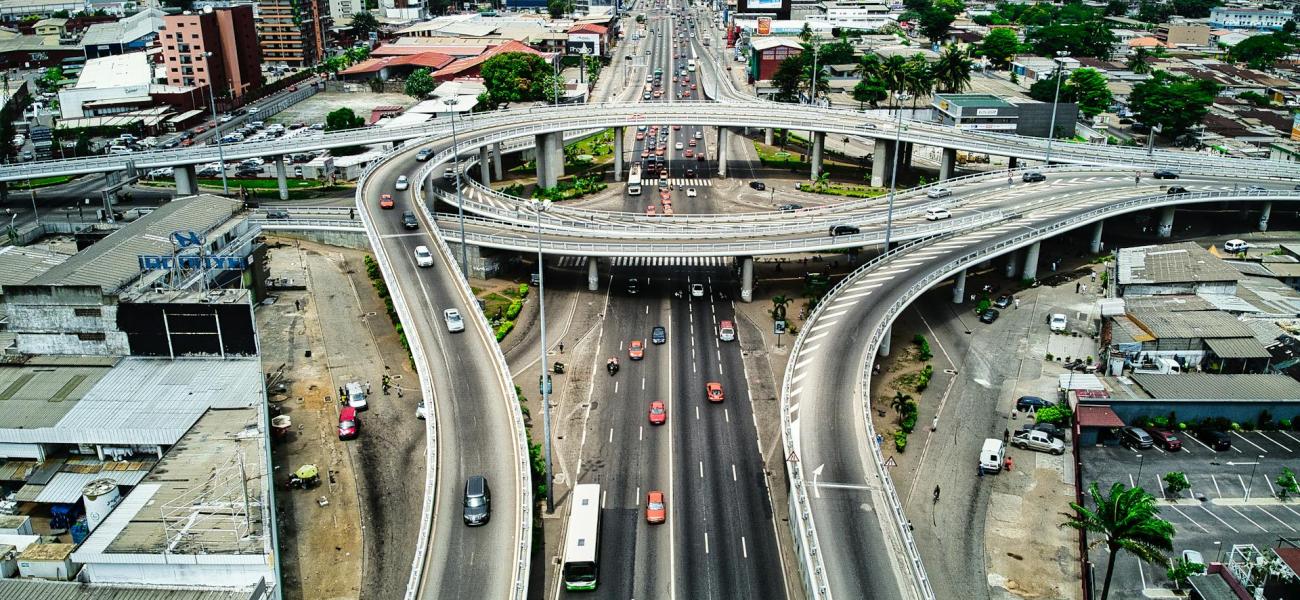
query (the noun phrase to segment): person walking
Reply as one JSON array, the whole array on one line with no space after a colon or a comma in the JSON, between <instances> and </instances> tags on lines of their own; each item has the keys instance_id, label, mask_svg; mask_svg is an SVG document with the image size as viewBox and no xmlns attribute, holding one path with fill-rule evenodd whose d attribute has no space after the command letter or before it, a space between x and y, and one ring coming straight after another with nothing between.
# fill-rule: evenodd
<instances>
[{"instance_id":1,"label":"person walking","mask_svg":"<svg viewBox=\"0 0 1300 600\"><path fill-rule=\"evenodd\" d=\"M1020 299L1017 297L1013 297L1013 301L1014 307L1017 311L1020 305Z\"/></svg>"}]
</instances>

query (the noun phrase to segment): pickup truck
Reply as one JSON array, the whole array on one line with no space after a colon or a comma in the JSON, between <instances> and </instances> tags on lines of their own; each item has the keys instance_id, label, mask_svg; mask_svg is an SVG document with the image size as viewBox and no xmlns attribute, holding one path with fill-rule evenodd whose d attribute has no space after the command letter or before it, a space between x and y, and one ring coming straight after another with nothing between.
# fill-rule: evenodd
<instances>
[{"instance_id":1,"label":"pickup truck","mask_svg":"<svg viewBox=\"0 0 1300 600\"><path fill-rule=\"evenodd\" d=\"M1015 447L1050 453L1054 455L1064 454L1065 446L1061 440L1051 437L1048 433L1037 430L1030 430L1028 431L1019 431L1012 437L1011 444Z\"/></svg>"}]
</instances>

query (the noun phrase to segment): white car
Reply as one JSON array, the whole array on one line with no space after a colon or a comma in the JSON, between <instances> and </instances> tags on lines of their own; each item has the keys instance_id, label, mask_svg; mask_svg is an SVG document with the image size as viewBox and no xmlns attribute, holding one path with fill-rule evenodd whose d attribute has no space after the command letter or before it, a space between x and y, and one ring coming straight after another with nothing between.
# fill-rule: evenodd
<instances>
[{"instance_id":1,"label":"white car","mask_svg":"<svg viewBox=\"0 0 1300 600\"><path fill-rule=\"evenodd\" d=\"M424 403L422 398L418 400L416 412L416 417L423 420L427 418L427 410Z\"/></svg>"},{"instance_id":2,"label":"white car","mask_svg":"<svg viewBox=\"0 0 1300 600\"><path fill-rule=\"evenodd\" d=\"M1225 242L1223 247L1225 251L1235 253L1245 251L1251 247L1249 243L1239 239L1232 239Z\"/></svg>"},{"instance_id":3,"label":"white car","mask_svg":"<svg viewBox=\"0 0 1300 600\"><path fill-rule=\"evenodd\" d=\"M936 209L928 209L926 212L926 220L931 221L941 220L950 218L951 216L950 212L946 209L942 208Z\"/></svg>"},{"instance_id":4,"label":"white car","mask_svg":"<svg viewBox=\"0 0 1300 600\"><path fill-rule=\"evenodd\" d=\"M449 332L455 333L464 331L464 322L458 310L453 308L443 310L443 317Z\"/></svg>"},{"instance_id":5,"label":"white car","mask_svg":"<svg viewBox=\"0 0 1300 600\"><path fill-rule=\"evenodd\" d=\"M697 192L695 188L688 188L686 191L686 197L690 198L694 198L697 197Z\"/></svg>"},{"instance_id":6,"label":"white car","mask_svg":"<svg viewBox=\"0 0 1300 600\"><path fill-rule=\"evenodd\" d=\"M942 198L947 197L952 195L951 190L941 187L935 187L927 191L926 195L930 198Z\"/></svg>"},{"instance_id":7,"label":"white car","mask_svg":"<svg viewBox=\"0 0 1300 600\"><path fill-rule=\"evenodd\" d=\"M1068 321L1065 314L1057 313L1050 316L1049 325L1050 330L1054 332L1062 332L1066 331L1068 325Z\"/></svg>"},{"instance_id":8,"label":"white car","mask_svg":"<svg viewBox=\"0 0 1300 600\"><path fill-rule=\"evenodd\" d=\"M420 245L415 248L414 252L416 263L418 267L432 267L434 263L433 255L432 254L427 246Z\"/></svg>"},{"instance_id":9,"label":"white car","mask_svg":"<svg viewBox=\"0 0 1300 600\"><path fill-rule=\"evenodd\" d=\"M690 288L691 296L699 298L704 296L704 285L696 283L695 284L691 284Z\"/></svg>"},{"instance_id":10,"label":"white car","mask_svg":"<svg viewBox=\"0 0 1300 600\"><path fill-rule=\"evenodd\" d=\"M675 150L680 151L684 149L684 146L682 142L677 142L675 145Z\"/></svg>"},{"instance_id":11,"label":"white car","mask_svg":"<svg viewBox=\"0 0 1300 600\"><path fill-rule=\"evenodd\" d=\"M398 191L406 191L409 187L409 181L406 175L400 175L395 184L395 189Z\"/></svg>"}]
</instances>

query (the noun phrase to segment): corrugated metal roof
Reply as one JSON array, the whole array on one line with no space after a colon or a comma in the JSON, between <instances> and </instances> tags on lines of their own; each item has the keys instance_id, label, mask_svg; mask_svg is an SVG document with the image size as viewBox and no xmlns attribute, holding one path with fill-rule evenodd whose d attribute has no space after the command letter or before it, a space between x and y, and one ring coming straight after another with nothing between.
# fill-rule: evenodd
<instances>
[{"instance_id":1,"label":"corrugated metal roof","mask_svg":"<svg viewBox=\"0 0 1300 600\"><path fill-rule=\"evenodd\" d=\"M0 600L218 600L249 600L252 591L184 588L137 587L69 582L60 582L35 579L2 579L0 583Z\"/></svg>"},{"instance_id":2,"label":"corrugated metal roof","mask_svg":"<svg viewBox=\"0 0 1300 600\"><path fill-rule=\"evenodd\" d=\"M86 484L96 480L108 478L114 480L120 485L127 485L134 486L144 479L149 471L122 471L107 473L78 473L60 472L40 491L33 501L40 503L72 503L79 499Z\"/></svg>"},{"instance_id":3,"label":"corrugated metal roof","mask_svg":"<svg viewBox=\"0 0 1300 600\"><path fill-rule=\"evenodd\" d=\"M237 200L210 195L198 195L172 201L129 224L30 281L31 285L97 285L108 291L116 291L137 278L139 271L138 255L169 255L173 247L169 235L178 230L191 230L202 233L225 223L242 204Z\"/></svg>"},{"instance_id":4,"label":"corrugated metal roof","mask_svg":"<svg viewBox=\"0 0 1300 600\"><path fill-rule=\"evenodd\" d=\"M1133 373L1131 378L1156 400L1233 400L1300 401L1300 382L1286 375L1276 374L1221 374L1199 373L1175 374L1153 374Z\"/></svg>"},{"instance_id":5,"label":"corrugated metal roof","mask_svg":"<svg viewBox=\"0 0 1300 600\"><path fill-rule=\"evenodd\" d=\"M0 424L0 432L7 430L38 430L55 426L110 369L106 367L90 366L64 366L54 367L27 364L20 366L0 366L0 412L4 417ZM4 441L1 432L0 441Z\"/></svg>"},{"instance_id":6,"label":"corrugated metal roof","mask_svg":"<svg viewBox=\"0 0 1300 600\"><path fill-rule=\"evenodd\" d=\"M1117 263L1118 281L1120 285L1230 281L1237 281L1240 277L1239 271L1193 242L1124 248L1120 250Z\"/></svg>"},{"instance_id":7,"label":"corrugated metal roof","mask_svg":"<svg viewBox=\"0 0 1300 600\"><path fill-rule=\"evenodd\" d=\"M1236 269L1243 274L1247 275L1251 275L1269 277L1273 276L1272 272L1258 262L1250 261L1224 261L1229 265Z\"/></svg>"},{"instance_id":8,"label":"corrugated metal roof","mask_svg":"<svg viewBox=\"0 0 1300 600\"><path fill-rule=\"evenodd\" d=\"M17 285L24 284L43 273L67 260L69 255L54 252L39 248L18 246L2 246L0 250L0 285Z\"/></svg>"},{"instance_id":9,"label":"corrugated metal roof","mask_svg":"<svg viewBox=\"0 0 1300 600\"><path fill-rule=\"evenodd\" d=\"M1271 356L1264 346L1252 337L1226 338L1208 339L1204 341L1213 353L1222 358L1267 358Z\"/></svg>"},{"instance_id":10,"label":"corrugated metal roof","mask_svg":"<svg viewBox=\"0 0 1300 600\"><path fill-rule=\"evenodd\" d=\"M1129 317L1157 339L1199 339L1247 337L1251 336L1251 331L1232 315L1218 311L1161 312L1153 311L1134 311L1130 309Z\"/></svg>"}]
</instances>

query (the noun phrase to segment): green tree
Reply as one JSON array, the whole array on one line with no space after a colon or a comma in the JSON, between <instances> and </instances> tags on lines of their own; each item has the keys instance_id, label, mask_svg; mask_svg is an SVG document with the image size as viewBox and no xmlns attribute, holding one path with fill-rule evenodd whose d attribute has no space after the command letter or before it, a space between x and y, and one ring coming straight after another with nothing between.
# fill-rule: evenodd
<instances>
[{"instance_id":1,"label":"green tree","mask_svg":"<svg viewBox=\"0 0 1300 600\"><path fill-rule=\"evenodd\" d=\"M38 82L39 86L47 90L53 90L58 88L64 77L61 67L56 66L47 68L42 74Z\"/></svg>"},{"instance_id":2,"label":"green tree","mask_svg":"<svg viewBox=\"0 0 1300 600\"><path fill-rule=\"evenodd\" d=\"M1081 68L1072 72L1068 80L1074 101L1078 104L1079 110L1086 117L1091 118L1107 110L1113 102L1113 96L1108 86L1105 76L1093 68Z\"/></svg>"},{"instance_id":3,"label":"green tree","mask_svg":"<svg viewBox=\"0 0 1300 600\"><path fill-rule=\"evenodd\" d=\"M807 44L811 43L814 37L814 33L811 28L809 23L805 21L798 36L798 37L803 44Z\"/></svg>"},{"instance_id":4,"label":"green tree","mask_svg":"<svg viewBox=\"0 0 1300 600\"><path fill-rule=\"evenodd\" d=\"M907 58L900 55L890 55L880 62L880 75L889 93L891 99L900 92L904 91L909 67Z\"/></svg>"},{"instance_id":5,"label":"green tree","mask_svg":"<svg viewBox=\"0 0 1300 600\"><path fill-rule=\"evenodd\" d=\"M331 112L327 114L325 122L325 131L336 131L359 128L365 125L365 119L356 115L352 109L344 107Z\"/></svg>"},{"instance_id":6,"label":"green tree","mask_svg":"<svg viewBox=\"0 0 1300 600\"><path fill-rule=\"evenodd\" d=\"M536 54L517 52L505 52L492 57L484 61L480 70L491 106L509 102L548 100L553 89L547 86L553 73L553 66Z\"/></svg>"},{"instance_id":7,"label":"green tree","mask_svg":"<svg viewBox=\"0 0 1300 600\"><path fill-rule=\"evenodd\" d=\"M1114 483L1107 496L1101 493L1097 483L1093 482L1088 490L1095 508L1091 509L1075 502L1069 503L1073 513L1062 513L1066 520L1061 526L1094 534L1094 540L1090 546L1095 547L1104 544L1108 550L1108 566L1100 600L1108 600L1115 562L1121 550L1131 553L1144 562L1166 564L1168 560L1164 553L1172 550L1175 531L1173 524L1160 518L1156 499L1140 487L1128 488L1121 483Z\"/></svg>"},{"instance_id":8,"label":"green tree","mask_svg":"<svg viewBox=\"0 0 1300 600\"><path fill-rule=\"evenodd\" d=\"M1165 474L1162 478L1165 484L1167 493L1172 496L1176 496L1190 488L1190 484L1184 472L1170 472Z\"/></svg>"},{"instance_id":9,"label":"green tree","mask_svg":"<svg viewBox=\"0 0 1300 600\"><path fill-rule=\"evenodd\" d=\"M1289 35L1276 33L1269 35L1256 35L1243 40L1229 50L1229 56L1232 60L1245 63L1252 68L1262 70L1272 67L1275 63L1290 52Z\"/></svg>"},{"instance_id":10,"label":"green tree","mask_svg":"<svg viewBox=\"0 0 1300 600\"><path fill-rule=\"evenodd\" d=\"M1133 50L1128 59L1126 65L1129 70L1136 74L1145 74L1150 73L1152 69L1148 60L1152 55L1151 51L1145 47L1138 47Z\"/></svg>"},{"instance_id":11,"label":"green tree","mask_svg":"<svg viewBox=\"0 0 1300 600\"><path fill-rule=\"evenodd\" d=\"M870 103L873 108L877 107L879 102L887 97L887 91L883 82L878 76L870 75L872 76L864 75L862 79L856 84L852 91L852 98L860 102L860 109L864 108L863 104Z\"/></svg>"},{"instance_id":12,"label":"green tree","mask_svg":"<svg viewBox=\"0 0 1300 600\"><path fill-rule=\"evenodd\" d=\"M1058 97L1057 88L1058 75L1054 74L1052 77L1034 82L1029 88L1029 96L1038 101L1050 103L1056 101L1069 103L1075 101L1074 91L1070 83L1068 76L1061 78Z\"/></svg>"},{"instance_id":13,"label":"green tree","mask_svg":"<svg viewBox=\"0 0 1300 600\"><path fill-rule=\"evenodd\" d=\"M427 68L421 68L413 71L407 78L404 85L404 93L418 101L427 98L430 93L437 87L437 83L433 78Z\"/></svg>"},{"instance_id":14,"label":"green tree","mask_svg":"<svg viewBox=\"0 0 1300 600\"><path fill-rule=\"evenodd\" d=\"M1034 29L1027 34L1027 41L1033 48L1036 53L1042 56L1055 56L1057 52L1064 52L1071 56L1080 56L1093 57L1105 60L1109 59L1117 39L1107 24L1101 21L1090 21L1077 24L1054 24Z\"/></svg>"},{"instance_id":15,"label":"green tree","mask_svg":"<svg viewBox=\"0 0 1300 600\"><path fill-rule=\"evenodd\" d=\"M998 69L1007 68L1018 52L1020 47L1015 31L1005 28L999 28L990 31L981 44L981 49L984 55L994 67Z\"/></svg>"},{"instance_id":16,"label":"green tree","mask_svg":"<svg viewBox=\"0 0 1300 600\"><path fill-rule=\"evenodd\" d=\"M1300 494L1300 482L1297 482L1296 474L1288 467L1283 467L1282 474L1278 476L1275 482L1279 489L1278 496L1285 500L1290 494Z\"/></svg>"},{"instance_id":17,"label":"green tree","mask_svg":"<svg viewBox=\"0 0 1300 600\"><path fill-rule=\"evenodd\" d=\"M778 102L796 102L798 98L798 92L805 79L804 67L798 57L789 57L782 61L773 75L772 82L777 89L773 99Z\"/></svg>"},{"instance_id":18,"label":"green tree","mask_svg":"<svg viewBox=\"0 0 1300 600\"><path fill-rule=\"evenodd\" d=\"M1168 578L1173 581L1177 589L1181 590L1183 585L1187 584L1188 580L1191 576L1200 574L1205 571L1205 565L1193 562L1183 557L1178 557L1169 567L1166 573Z\"/></svg>"},{"instance_id":19,"label":"green tree","mask_svg":"<svg viewBox=\"0 0 1300 600\"><path fill-rule=\"evenodd\" d=\"M1160 23L1167 22L1170 16L1174 14L1174 10L1172 5L1163 1L1153 0L1142 0L1138 6L1137 19L1149 23Z\"/></svg>"},{"instance_id":20,"label":"green tree","mask_svg":"<svg viewBox=\"0 0 1300 600\"><path fill-rule=\"evenodd\" d=\"M1210 16L1211 9L1222 4L1220 0L1171 0L1171 5L1175 14L1191 19L1206 18Z\"/></svg>"},{"instance_id":21,"label":"green tree","mask_svg":"<svg viewBox=\"0 0 1300 600\"><path fill-rule=\"evenodd\" d=\"M1129 102L1140 122L1152 126L1161 125L1165 136L1176 137L1183 134L1202 121L1221 86L1213 82L1198 80L1185 76L1171 74L1165 71L1156 71L1151 79L1134 85L1130 93Z\"/></svg>"},{"instance_id":22,"label":"green tree","mask_svg":"<svg viewBox=\"0 0 1300 600\"><path fill-rule=\"evenodd\" d=\"M785 320L786 316L786 308L793 300L784 295L776 295L771 300L773 304L772 315L775 320Z\"/></svg>"},{"instance_id":23,"label":"green tree","mask_svg":"<svg viewBox=\"0 0 1300 600\"><path fill-rule=\"evenodd\" d=\"M903 90L912 96L911 100L914 109L920 96L927 96L933 93L936 83L932 68L927 62L923 55L917 54L908 60Z\"/></svg>"},{"instance_id":24,"label":"green tree","mask_svg":"<svg viewBox=\"0 0 1300 600\"><path fill-rule=\"evenodd\" d=\"M547 0L547 8L548 12L552 18L557 19L573 11L573 4L572 0Z\"/></svg>"},{"instance_id":25,"label":"green tree","mask_svg":"<svg viewBox=\"0 0 1300 600\"><path fill-rule=\"evenodd\" d=\"M1107 16L1123 16L1127 14L1129 9L1129 3L1125 0L1109 0L1104 10L1104 14Z\"/></svg>"},{"instance_id":26,"label":"green tree","mask_svg":"<svg viewBox=\"0 0 1300 600\"><path fill-rule=\"evenodd\" d=\"M1268 96L1249 90L1248 91L1242 92L1237 96L1238 99L1246 101L1258 107L1269 107L1272 103Z\"/></svg>"},{"instance_id":27,"label":"green tree","mask_svg":"<svg viewBox=\"0 0 1300 600\"><path fill-rule=\"evenodd\" d=\"M913 401L913 398L909 395L905 394L900 391L896 391L894 396L890 401L890 408L901 416L907 412Z\"/></svg>"},{"instance_id":28,"label":"green tree","mask_svg":"<svg viewBox=\"0 0 1300 600\"><path fill-rule=\"evenodd\" d=\"M946 38L952 23L955 19L955 15L933 6L921 12L919 20L921 33L927 37L933 43L940 43Z\"/></svg>"},{"instance_id":29,"label":"green tree","mask_svg":"<svg viewBox=\"0 0 1300 600\"><path fill-rule=\"evenodd\" d=\"M829 185L829 174L823 170L822 172L818 173L813 183L815 189L825 190Z\"/></svg>"},{"instance_id":30,"label":"green tree","mask_svg":"<svg viewBox=\"0 0 1300 600\"><path fill-rule=\"evenodd\" d=\"M971 62L966 51L958 48L954 45L949 45L944 48L937 61L931 68L936 88L942 93L960 93L970 85L971 79Z\"/></svg>"},{"instance_id":31,"label":"green tree","mask_svg":"<svg viewBox=\"0 0 1300 600\"><path fill-rule=\"evenodd\" d=\"M364 39L368 37L370 33L379 30L379 24L376 18L371 12L364 10L353 14L351 24L351 28L356 37L360 39Z\"/></svg>"}]
</instances>

